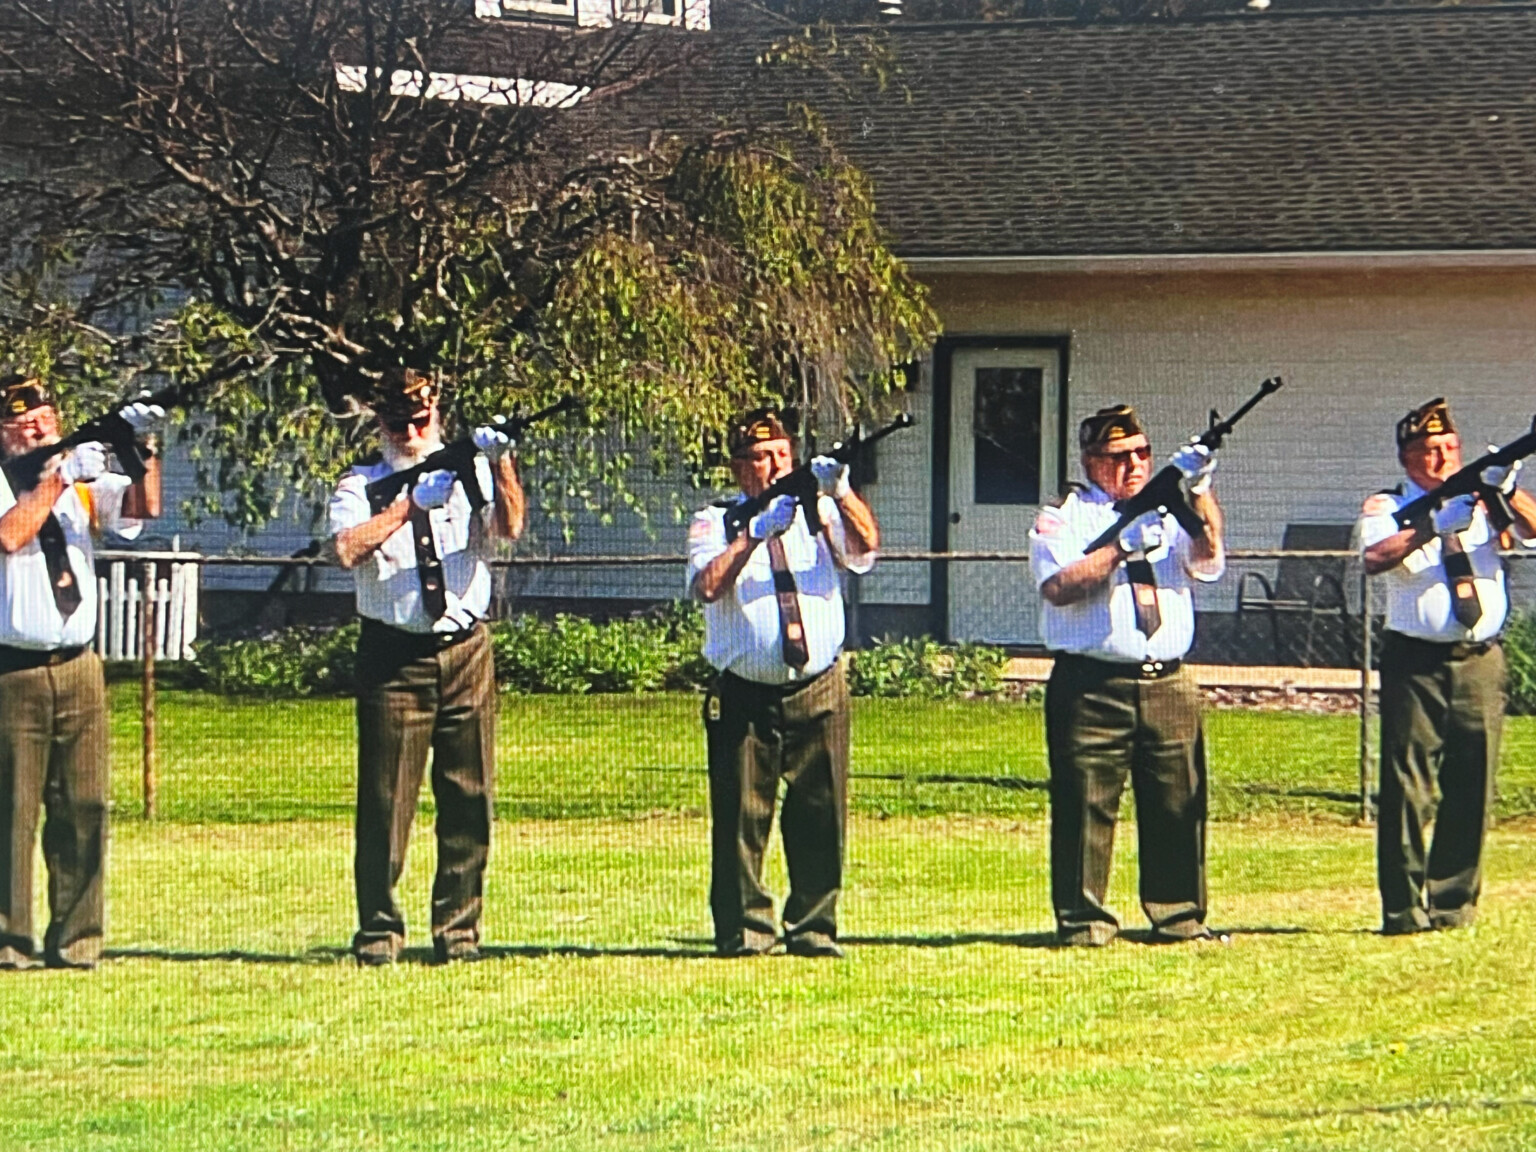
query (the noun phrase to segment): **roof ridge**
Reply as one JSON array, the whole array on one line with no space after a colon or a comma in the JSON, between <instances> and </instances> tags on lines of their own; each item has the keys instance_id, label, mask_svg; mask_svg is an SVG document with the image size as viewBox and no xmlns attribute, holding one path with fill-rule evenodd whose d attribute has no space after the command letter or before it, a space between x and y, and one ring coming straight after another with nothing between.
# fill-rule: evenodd
<instances>
[{"instance_id":1,"label":"roof ridge","mask_svg":"<svg viewBox=\"0 0 1536 1152\"><path fill-rule=\"evenodd\" d=\"M1163 19L1084 21L1071 16L1019 18L993 20L903 21L899 18L878 24L841 25L845 31L876 30L889 33L965 31L984 32L1030 28L1063 27L1083 30L1173 28L1243 21L1254 23L1279 20L1346 18L1403 19L1430 17L1454 17L1475 19L1498 13L1536 13L1536 3L1529 0L1491 0L1485 3L1463 4L1386 4L1375 6L1336 7L1325 4L1303 7L1272 7L1262 12L1241 10L1208 12Z\"/></svg>"}]
</instances>

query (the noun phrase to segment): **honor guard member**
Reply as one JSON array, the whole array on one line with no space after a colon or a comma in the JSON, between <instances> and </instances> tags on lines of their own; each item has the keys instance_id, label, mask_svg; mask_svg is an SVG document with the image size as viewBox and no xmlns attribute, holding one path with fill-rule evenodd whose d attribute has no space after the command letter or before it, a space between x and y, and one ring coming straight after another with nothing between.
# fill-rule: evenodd
<instances>
[{"instance_id":1,"label":"honor guard member","mask_svg":"<svg viewBox=\"0 0 1536 1152\"><path fill-rule=\"evenodd\" d=\"M1079 440L1088 486L1072 490L1059 505L1042 508L1030 538L1031 569L1044 601L1040 618L1043 637L1055 658L1045 697L1050 780L1052 897L1060 940L1069 945L1105 945L1118 933L1119 923L1104 904L1119 806L1128 775L1136 802L1141 901L1157 942L1208 938L1205 860L1206 766L1201 723L1202 699L1191 674L1180 665L1194 638L1192 581L1216 581L1224 570L1221 513L1211 489L1215 457L1195 442L1173 454L1194 509L1205 522L1205 533L1193 540L1172 517L1149 512L1126 527L1115 540L1085 556L1083 548L1119 518L1112 505L1139 492L1152 476L1150 443L1130 406L1103 409L1080 423Z\"/></svg>"},{"instance_id":2,"label":"honor guard member","mask_svg":"<svg viewBox=\"0 0 1536 1152\"><path fill-rule=\"evenodd\" d=\"M1388 600L1380 664L1381 770L1378 809L1377 864L1385 934L1400 934L1472 923L1481 886L1481 851L1491 803L1506 700L1505 660L1498 639L1509 611L1500 541L1481 502L1470 496L1450 501L1419 522L1400 529L1393 515L1402 505L1435 488L1462 467L1461 441L1444 399L1435 399L1408 413L1396 425L1396 443L1406 482L1366 499L1357 528L1367 573L1378 575ZM1520 464L1486 469L1480 479L1509 496L1515 534L1527 542L1536 537L1536 501L1515 487ZM1433 842L1426 853L1425 827L1434 816ZM1437 810L1433 799L1437 781L1441 798Z\"/></svg>"},{"instance_id":3,"label":"honor guard member","mask_svg":"<svg viewBox=\"0 0 1536 1152\"><path fill-rule=\"evenodd\" d=\"M104 871L107 829L108 732L102 664L92 647L97 621L97 589L91 531L137 535L141 520L160 514L159 462L151 458L140 483L107 471L108 451L99 443L82 443L52 458L31 490L15 488L3 462L60 440L58 414L42 382L14 373L0 380L0 813L0 968L91 968L101 956L104 925ZM50 918L39 959L33 935L32 869L40 807L43 815L42 850L47 871ZM134 402L119 413L138 433L146 433L165 412L159 407Z\"/></svg>"},{"instance_id":4,"label":"honor guard member","mask_svg":"<svg viewBox=\"0 0 1536 1152\"><path fill-rule=\"evenodd\" d=\"M362 965L394 962L405 939L405 922L395 896L429 751L436 812L437 868L432 891L431 930L437 961L478 960L483 883L491 832L496 699L491 645L484 621L490 608L492 538L515 540L524 526L524 497L507 434L488 426L473 431L479 484L494 499L478 512L473 510L463 485L451 470L427 471L380 512L373 512L367 485L418 464L443 445L437 382L408 368L386 373L374 408L381 436L381 459L359 464L342 479L330 503L329 520L337 560L354 573L357 609L363 621L356 658L358 750L355 874L359 921L352 952Z\"/></svg>"},{"instance_id":5,"label":"honor guard member","mask_svg":"<svg viewBox=\"0 0 1536 1152\"><path fill-rule=\"evenodd\" d=\"M766 953L778 940L772 897L762 882L763 861L780 781L786 785L780 821L791 889L783 909L785 949L800 956L838 956L836 912L844 859L849 724L848 690L840 654L846 630L840 571L870 572L875 560L879 529L870 507L850 488L846 465L818 456L809 465L817 480L823 531L813 536L795 497L776 497L733 538L727 537L726 504L707 507L693 518L689 536L690 593L705 605L705 657L720 673L705 701L712 825L710 900L718 952L725 957ZM776 410L752 410L731 428L731 469L745 499L755 497L795 467L793 443Z\"/></svg>"}]
</instances>

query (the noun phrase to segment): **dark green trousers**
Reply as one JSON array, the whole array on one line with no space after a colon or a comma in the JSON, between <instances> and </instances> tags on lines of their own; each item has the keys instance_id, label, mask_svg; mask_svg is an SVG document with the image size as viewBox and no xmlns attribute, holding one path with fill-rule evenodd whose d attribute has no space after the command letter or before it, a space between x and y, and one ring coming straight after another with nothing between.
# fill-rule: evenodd
<instances>
[{"instance_id":1,"label":"dark green trousers","mask_svg":"<svg viewBox=\"0 0 1536 1152\"><path fill-rule=\"evenodd\" d=\"M353 951L395 955L403 942L406 924L395 897L429 752L432 760L431 781L436 808L437 868L432 891L431 932L439 952L460 941L477 942L491 832L496 698L491 646L487 629L480 624L468 638L443 648L433 637L421 638L366 621L357 652L358 775L355 874L359 921Z\"/></svg>"},{"instance_id":2,"label":"dark green trousers","mask_svg":"<svg viewBox=\"0 0 1536 1152\"><path fill-rule=\"evenodd\" d=\"M1121 796L1129 776L1136 802L1141 902L1156 934L1178 938L1203 935L1207 907L1205 837L1207 805L1206 768L1201 719L1203 701L1191 674L1183 669L1159 679L1142 679L1137 668L1071 655L1057 655L1046 691L1046 719L1051 781L1051 856L1053 905L1062 940L1075 943L1105 943L1118 932L1118 921L1104 905Z\"/></svg>"},{"instance_id":3,"label":"dark green trousers","mask_svg":"<svg viewBox=\"0 0 1536 1152\"><path fill-rule=\"evenodd\" d=\"M1378 803L1377 864L1385 932L1402 932L1467 924L1473 921L1481 886L1481 854L1491 806L1506 700L1506 669L1500 644L1474 645L1430 644L1389 631L1384 636L1381 663L1381 778ZM1433 817L1433 842L1426 853L1425 831ZM1437 782L1440 798L1437 811L1435 800Z\"/></svg>"},{"instance_id":4,"label":"dark green trousers","mask_svg":"<svg viewBox=\"0 0 1536 1152\"><path fill-rule=\"evenodd\" d=\"M719 677L705 701L704 716L708 747L712 829L710 900L717 945L725 949L749 932L771 939L777 935L772 894L763 885L763 863L780 782L786 785L780 822L791 889L782 910L786 938L813 932L836 938L836 906L841 887L846 831L849 699L842 661L808 684L783 688L755 684L727 673Z\"/></svg>"},{"instance_id":5,"label":"dark green trousers","mask_svg":"<svg viewBox=\"0 0 1536 1152\"><path fill-rule=\"evenodd\" d=\"M104 874L107 832L108 732L102 664L93 651L56 663L17 670L8 650L0 656L0 676L0 835L6 837L0 859L0 952L11 965L35 958L33 931L33 863L40 812L45 813L41 843L47 871L50 918L42 947L49 963L94 963L101 954L104 922Z\"/></svg>"}]
</instances>

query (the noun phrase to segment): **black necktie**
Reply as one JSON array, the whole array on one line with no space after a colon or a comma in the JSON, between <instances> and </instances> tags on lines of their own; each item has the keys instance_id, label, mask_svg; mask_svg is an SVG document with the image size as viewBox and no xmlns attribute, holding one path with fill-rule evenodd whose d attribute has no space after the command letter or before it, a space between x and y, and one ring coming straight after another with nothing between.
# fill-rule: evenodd
<instances>
[{"instance_id":1,"label":"black necktie","mask_svg":"<svg viewBox=\"0 0 1536 1152\"><path fill-rule=\"evenodd\" d=\"M788 564L782 539L777 536L768 536L767 543L781 625L781 646L783 659L789 667L802 671L809 662L809 653L798 601L798 591Z\"/></svg>"},{"instance_id":2,"label":"black necktie","mask_svg":"<svg viewBox=\"0 0 1536 1152\"><path fill-rule=\"evenodd\" d=\"M443 565L437 553L429 512L411 501L409 512L409 526L413 537L423 608L434 621L442 618L447 608Z\"/></svg>"},{"instance_id":3,"label":"black necktie","mask_svg":"<svg viewBox=\"0 0 1536 1152\"><path fill-rule=\"evenodd\" d=\"M37 538L44 556L54 602L61 617L67 621L81 605L82 594L69 560L66 537L62 525L51 511L39 530Z\"/></svg>"},{"instance_id":4,"label":"black necktie","mask_svg":"<svg viewBox=\"0 0 1536 1152\"><path fill-rule=\"evenodd\" d=\"M1125 561L1125 568L1131 585L1138 629L1149 639L1157 632L1161 624L1160 608L1158 603L1156 579L1151 565L1143 551L1129 554Z\"/></svg>"},{"instance_id":5,"label":"black necktie","mask_svg":"<svg viewBox=\"0 0 1536 1152\"><path fill-rule=\"evenodd\" d=\"M1448 533L1442 537L1442 560L1451 596L1452 607L1455 618L1468 630L1472 630L1482 617L1483 611L1477 592L1470 560L1458 533Z\"/></svg>"}]
</instances>

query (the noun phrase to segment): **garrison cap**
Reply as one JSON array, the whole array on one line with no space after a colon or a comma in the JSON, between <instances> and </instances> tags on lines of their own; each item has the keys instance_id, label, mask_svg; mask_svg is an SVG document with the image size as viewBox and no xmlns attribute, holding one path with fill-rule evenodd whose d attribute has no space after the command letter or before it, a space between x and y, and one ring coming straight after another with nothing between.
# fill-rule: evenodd
<instances>
[{"instance_id":1,"label":"garrison cap","mask_svg":"<svg viewBox=\"0 0 1536 1152\"><path fill-rule=\"evenodd\" d=\"M436 380L430 375L406 367L392 367L386 369L375 390L371 406L380 417L408 417L430 406L441 391Z\"/></svg>"},{"instance_id":2,"label":"garrison cap","mask_svg":"<svg viewBox=\"0 0 1536 1152\"><path fill-rule=\"evenodd\" d=\"M1408 412L1396 425L1396 440L1399 450L1415 439L1436 435L1458 433L1444 398L1435 398Z\"/></svg>"},{"instance_id":3,"label":"garrison cap","mask_svg":"<svg viewBox=\"0 0 1536 1152\"><path fill-rule=\"evenodd\" d=\"M778 409L769 405L751 410L732 422L728 436L728 445L731 457L736 458L743 456L756 444L779 439L791 439L791 435L787 428Z\"/></svg>"},{"instance_id":4,"label":"garrison cap","mask_svg":"<svg viewBox=\"0 0 1536 1152\"><path fill-rule=\"evenodd\" d=\"M1079 443L1082 451L1087 452L1109 447L1119 440L1146 434L1133 408L1123 404L1101 409L1083 420L1079 428Z\"/></svg>"},{"instance_id":5,"label":"garrison cap","mask_svg":"<svg viewBox=\"0 0 1536 1152\"><path fill-rule=\"evenodd\" d=\"M52 400L41 380L18 373L11 373L0 378L0 419L19 416L34 409L51 405Z\"/></svg>"}]
</instances>

